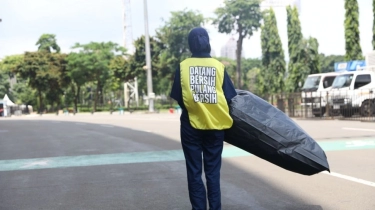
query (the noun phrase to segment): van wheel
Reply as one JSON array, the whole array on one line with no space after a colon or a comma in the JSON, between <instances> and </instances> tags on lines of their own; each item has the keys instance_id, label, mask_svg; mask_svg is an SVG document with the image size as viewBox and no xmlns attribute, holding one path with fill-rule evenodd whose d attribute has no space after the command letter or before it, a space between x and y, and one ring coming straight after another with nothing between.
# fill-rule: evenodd
<instances>
[{"instance_id":1,"label":"van wheel","mask_svg":"<svg viewBox=\"0 0 375 210\"><path fill-rule=\"evenodd\" d=\"M351 110L340 110L341 115L347 118L350 117L354 116L353 115L353 111Z\"/></svg>"},{"instance_id":2,"label":"van wheel","mask_svg":"<svg viewBox=\"0 0 375 210\"><path fill-rule=\"evenodd\" d=\"M319 112L321 113L316 113L315 111L314 115L316 117L320 117L324 116L325 112L326 112L326 108L324 107L325 108L321 108Z\"/></svg>"},{"instance_id":3,"label":"van wheel","mask_svg":"<svg viewBox=\"0 0 375 210\"><path fill-rule=\"evenodd\" d=\"M374 102L370 101L371 100L367 100L362 103L360 112L362 116L372 116L374 114L375 110L375 106Z\"/></svg>"}]
</instances>

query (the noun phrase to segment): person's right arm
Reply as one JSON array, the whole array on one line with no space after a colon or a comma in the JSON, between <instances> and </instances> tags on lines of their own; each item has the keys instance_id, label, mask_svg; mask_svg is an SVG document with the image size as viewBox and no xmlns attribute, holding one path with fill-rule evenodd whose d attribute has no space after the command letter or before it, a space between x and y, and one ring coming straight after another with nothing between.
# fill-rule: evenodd
<instances>
[{"instance_id":1,"label":"person's right arm","mask_svg":"<svg viewBox=\"0 0 375 210\"><path fill-rule=\"evenodd\" d=\"M171 94L170 92L170 97L177 101L180 106L181 106L182 102L182 90L181 85L180 72L180 68L178 67L175 72L174 81L172 87Z\"/></svg>"}]
</instances>

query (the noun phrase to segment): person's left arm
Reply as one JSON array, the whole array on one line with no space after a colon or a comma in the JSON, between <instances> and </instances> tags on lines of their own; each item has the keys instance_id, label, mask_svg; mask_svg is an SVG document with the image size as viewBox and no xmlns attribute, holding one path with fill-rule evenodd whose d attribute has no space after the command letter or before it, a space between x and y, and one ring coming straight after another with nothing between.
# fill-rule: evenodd
<instances>
[{"instance_id":1,"label":"person's left arm","mask_svg":"<svg viewBox=\"0 0 375 210\"><path fill-rule=\"evenodd\" d=\"M223 84L222 88L228 105L231 103L231 99L237 95L236 91L232 82L229 76L225 70L224 71L224 77Z\"/></svg>"}]
</instances>

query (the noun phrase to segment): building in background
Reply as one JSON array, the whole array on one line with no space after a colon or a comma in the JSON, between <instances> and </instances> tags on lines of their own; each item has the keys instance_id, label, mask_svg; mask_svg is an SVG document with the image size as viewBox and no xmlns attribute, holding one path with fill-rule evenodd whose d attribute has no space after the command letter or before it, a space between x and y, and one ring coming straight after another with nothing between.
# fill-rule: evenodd
<instances>
[{"instance_id":1,"label":"building in background","mask_svg":"<svg viewBox=\"0 0 375 210\"><path fill-rule=\"evenodd\" d=\"M231 37L227 42L221 49L221 57L228 58L234 60L236 60L236 56L237 40L233 37ZM242 56L240 57L245 57L244 54L244 49L242 49Z\"/></svg>"},{"instance_id":2,"label":"building in background","mask_svg":"<svg viewBox=\"0 0 375 210\"><path fill-rule=\"evenodd\" d=\"M213 49L212 48L210 53L211 57L216 57L216 51Z\"/></svg>"}]
</instances>

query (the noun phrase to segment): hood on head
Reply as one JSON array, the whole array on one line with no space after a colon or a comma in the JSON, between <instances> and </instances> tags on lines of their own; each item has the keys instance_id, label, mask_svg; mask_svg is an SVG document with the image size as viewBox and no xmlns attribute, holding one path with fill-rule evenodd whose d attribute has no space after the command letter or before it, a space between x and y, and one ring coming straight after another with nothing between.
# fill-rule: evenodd
<instances>
[{"instance_id":1,"label":"hood on head","mask_svg":"<svg viewBox=\"0 0 375 210\"><path fill-rule=\"evenodd\" d=\"M203 28L199 27L195 27L197 28L192 29L189 34L188 39L189 46L191 53L210 53L211 49L209 41L209 37L207 31Z\"/></svg>"}]
</instances>

